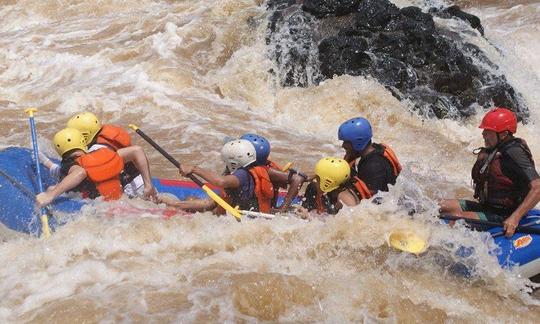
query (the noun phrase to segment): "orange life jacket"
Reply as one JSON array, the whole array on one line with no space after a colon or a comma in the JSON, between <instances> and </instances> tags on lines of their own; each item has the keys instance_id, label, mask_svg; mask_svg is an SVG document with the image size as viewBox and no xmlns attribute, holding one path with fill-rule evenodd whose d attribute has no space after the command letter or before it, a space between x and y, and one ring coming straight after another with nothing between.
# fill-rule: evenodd
<instances>
[{"instance_id":1,"label":"orange life jacket","mask_svg":"<svg viewBox=\"0 0 540 324\"><path fill-rule=\"evenodd\" d=\"M122 194L122 186L120 180L120 174L124 167L123 159L115 152L106 148L103 148L83 155L75 159L76 163L85 170L89 179L95 186L100 195L104 197L105 200L115 200L120 198ZM83 191L83 197L85 194Z\"/></svg>"},{"instance_id":2,"label":"orange life jacket","mask_svg":"<svg viewBox=\"0 0 540 324\"><path fill-rule=\"evenodd\" d=\"M345 184L350 187L346 189L353 191L351 192L356 195L359 200L372 198L373 194L364 181L357 176L353 176L352 181ZM328 194L325 200L323 194L319 189L315 198L315 205L319 213L329 212L332 207L337 201L337 197L332 199ZM388 146L384 144L380 144L384 149L382 154L389 162L392 167L393 174L397 177L401 173L402 168L396 155ZM354 170L355 160L349 162L350 167Z\"/></svg>"},{"instance_id":3,"label":"orange life jacket","mask_svg":"<svg viewBox=\"0 0 540 324\"><path fill-rule=\"evenodd\" d=\"M353 177L353 181L352 183L354 188L358 195L359 200L360 199L368 199L372 197L372 196L371 192L367 186L359 177L355 176Z\"/></svg>"},{"instance_id":4,"label":"orange life jacket","mask_svg":"<svg viewBox=\"0 0 540 324\"><path fill-rule=\"evenodd\" d=\"M265 213L270 213L272 206L272 201L274 197L274 188L270 180L267 169L267 166L255 166L247 169L253 179L255 188L253 192L254 194L249 205L258 206L258 210L253 210ZM231 197L226 191L228 190L222 190L221 196L228 204L236 204L234 197ZM215 214L224 214L225 210L219 206L218 207ZM238 206L241 208L248 208L245 206Z\"/></svg>"},{"instance_id":5,"label":"orange life jacket","mask_svg":"<svg viewBox=\"0 0 540 324\"><path fill-rule=\"evenodd\" d=\"M276 163L270 160L267 160L267 164L264 166L267 170L271 168L272 169L279 171L282 171L282 167L280 166ZM279 188L278 186L274 186L273 193L273 197L271 203L272 206L277 207L277 201L279 194Z\"/></svg>"},{"instance_id":6,"label":"orange life jacket","mask_svg":"<svg viewBox=\"0 0 540 324\"><path fill-rule=\"evenodd\" d=\"M332 210L337 202L337 195L333 198L327 194L325 199L323 192L317 189L317 194L315 198L315 203L316 209L319 214L327 212L328 213L333 213ZM353 187L346 188L350 191L357 196L358 200L371 198L372 196L371 192L365 183L358 177L354 176L351 182L347 183Z\"/></svg>"},{"instance_id":7,"label":"orange life jacket","mask_svg":"<svg viewBox=\"0 0 540 324\"><path fill-rule=\"evenodd\" d=\"M402 167L396 155L392 149L388 146L384 144L378 144L381 145L384 149L383 154L382 154L388 161L391 165L393 170L393 174L397 177L400 173L402 169ZM349 162L349 164L353 170L356 160L353 160Z\"/></svg>"},{"instance_id":8,"label":"orange life jacket","mask_svg":"<svg viewBox=\"0 0 540 324\"><path fill-rule=\"evenodd\" d=\"M272 201L274 197L274 188L269 176L268 172L266 168L261 166L252 167L248 170L253 178L255 185L254 193L258 201L259 211L265 213L269 213L271 209L272 205Z\"/></svg>"},{"instance_id":9,"label":"orange life jacket","mask_svg":"<svg viewBox=\"0 0 540 324\"><path fill-rule=\"evenodd\" d=\"M267 162L266 167L268 167L279 171L283 170L281 169L283 168L276 163L270 160L267 160Z\"/></svg>"},{"instance_id":10,"label":"orange life jacket","mask_svg":"<svg viewBox=\"0 0 540 324\"><path fill-rule=\"evenodd\" d=\"M120 127L114 125L106 124L108 125L103 125L101 129L98 134L97 138L96 143L109 146L115 150L131 146L131 139L127 131Z\"/></svg>"},{"instance_id":11,"label":"orange life jacket","mask_svg":"<svg viewBox=\"0 0 540 324\"><path fill-rule=\"evenodd\" d=\"M384 147L384 151L383 156L389 161L392 166L394 175L397 177L400 173L402 169L402 168L396 155L392 149L386 145L384 144L379 144Z\"/></svg>"}]
</instances>

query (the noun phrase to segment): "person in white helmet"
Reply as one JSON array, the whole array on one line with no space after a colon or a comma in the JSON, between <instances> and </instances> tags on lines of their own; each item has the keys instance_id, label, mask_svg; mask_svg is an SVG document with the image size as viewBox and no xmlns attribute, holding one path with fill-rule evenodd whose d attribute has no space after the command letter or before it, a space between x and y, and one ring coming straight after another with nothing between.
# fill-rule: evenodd
<instances>
[{"instance_id":1,"label":"person in white helmet","mask_svg":"<svg viewBox=\"0 0 540 324\"><path fill-rule=\"evenodd\" d=\"M238 206L242 210L248 210L267 213L271 212L272 200L274 193L272 183L270 180L267 169L262 166L256 164L256 152L255 148L251 142L243 139L229 141L224 145L221 152L222 160L225 162L230 174L221 175L213 171L196 166L186 165L182 165L179 171L181 176L187 176L192 174L201 178L211 184L224 189L226 194L224 198L230 205L234 207ZM199 211L213 211L217 214L222 213L215 202L209 198L184 201L171 200L162 198L162 201L168 205L192 212Z\"/></svg>"}]
</instances>

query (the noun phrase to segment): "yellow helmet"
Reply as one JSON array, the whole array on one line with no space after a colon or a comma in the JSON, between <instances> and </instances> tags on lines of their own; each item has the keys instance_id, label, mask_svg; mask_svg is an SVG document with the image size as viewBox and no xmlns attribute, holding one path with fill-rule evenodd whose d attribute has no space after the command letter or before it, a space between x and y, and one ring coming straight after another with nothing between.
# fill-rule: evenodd
<instances>
[{"instance_id":1,"label":"yellow helmet","mask_svg":"<svg viewBox=\"0 0 540 324\"><path fill-rule=\"evenodd\" d=\"M85 152L87 151L85 139L79 130L72 128L65 128L55 134L53 141L57 152L61 157L66 153L74 149L80 149Z\"/></svg>"},{"instance_id":2,"label":"yellow helmet","mask_svg":"<svg viewBox=\"0 0 540 324\"><path fill-rule=\"evenodd\" d=\"M326 193L332 191L336 189L347 180L350 178L350 174L351 172L349 164L345 160L338 158L331 157L327 157L322 159L317 162L315 169L315 174L319 177L320 185L321 190Z\"/></svg>"},{"instance_id":3,"label":"yellow helmet","mask_svg":"<svg viewBox=\"0 0 540 324\"><path fill-rule=\"evenodd\" d=\"M67 123L67 128L74 128L79 130L84 137L87 144L90 144L94 138L101 128L101 125L98 119L93 113L89 112L84 112L76 115L71 118Z\"/></svg>"}]
</instances>

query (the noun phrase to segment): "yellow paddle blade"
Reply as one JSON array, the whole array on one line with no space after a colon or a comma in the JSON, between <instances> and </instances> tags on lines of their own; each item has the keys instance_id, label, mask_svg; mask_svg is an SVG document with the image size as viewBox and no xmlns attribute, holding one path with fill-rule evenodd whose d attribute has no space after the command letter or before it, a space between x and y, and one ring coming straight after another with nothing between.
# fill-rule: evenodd
<instances>
[{"instance_id":1,"label":"yellow paddle blade","mask_svg":"<svg viewBox=\"0 0 540 324\"><path fill-rule=\"evenodd\" d=\"M288 171L291 167L293 163L291 162L286 163L288 164L284 164L286 165L282 167L281 171L284 172Z\"/></svg>"},{"instance_id":2,"label":"yellow paddle blade","mask_svg":"<svg viewBox=\"0 0 540 324\"><path fill-rule=\"evenodd\" d=\"M48 220L48 216L46 214L42 214L41 217L42 229L42 233L46 239L50 237L51 236L51 232L49 226Z\"/></svg>"},{"instance_id":3,"label":"yellow paddle blade","mask_svg":"<svg viewBox=\"0 0 540 324\"><path fill-rule=\"evenodd\" d=\"M219 205L236 218L237 221L241 221L241 213L226 202L218 195L211 189L205 185L203 185L202 188L209 196L212 199Z\"/></svg>"},{"instance_id":4,"label":"yellow paddle blade","mask_svg":"<svg viewBox=\"0 0 540 324\"><path fill-rule=\"evenodd\" d=\"M388 240L389 245L399 250L415 254L419 254L423 252L427 249L427 241L419 236L415 233L411 231L396 231L391 233Z\"/></svg>"}]
</instances>

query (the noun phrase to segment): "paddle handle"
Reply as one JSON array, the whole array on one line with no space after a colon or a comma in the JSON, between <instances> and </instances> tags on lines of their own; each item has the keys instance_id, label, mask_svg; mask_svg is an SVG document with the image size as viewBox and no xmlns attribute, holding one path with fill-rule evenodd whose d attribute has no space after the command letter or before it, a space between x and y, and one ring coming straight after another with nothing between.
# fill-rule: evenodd
<instances>
[{"instance_id":1,"label":"paddle handle","mask_svg":"<svg viewBox=\"0 0 540 324\"><path fill-rule=\"evenodd\" d=\"M504 227L504 223L486 221L477 219L473 219L465 218L457 216L449 215L441 215L440 218L447 220L463 220L468 223L475 224L483 225L491 227ZM518 226L515 231L516 232L524 233L529 234L540 234L540 229L527 227L527 226L534 225L532 224L525 224L527 225Z\"/></svg>"},{"instance_id":2,"label":"paddle handle","mask_svg":"<svg viewBox=\"0 0 540 324\"><path fill-rule=\"evenodd\" d=\"M475 224L483 225L491 227L503 227L502 223L486 221L478 219L473 219L450 215L441 215L439 218L452 221L463 220L468 223Z\"/></svg>"},{"instance_id":3,"label":"paddle handle","mask_svg":"<svg viewBox=\"0 0 540 324\"><path fill-rule=\"evenodd\" d=\"M44 192L43 187L39 157L37 138L35 125L34 114L37 110L36 108L29 108L24 111L28 114L31 132L31 136L33 148L33 152L36 169L37 175L37 180L39 193ZM51 234L49 224L47 213L46 209L42 208L41 211L41 215L42 233L44 234L45 238L49 238Z\"/></svg>"},{"instance_id":4,"label":"paddle handle","mask_svg":"<svg viewBox=\"0 0 540 324\"><path fill-rule=\"evenodd\" d=\"M31 134L33 149L34 160L36 165L37 179L39 193L43 192L43 187L41 175L41 170L39 161L39 157L37 139L35 123L34 118L34 113L38 110L34 108L29 108L24 111L28 114L31 132Z\"/></svg>"},{"instance_id":5,"label":"paddle handle","mask_svg":"<svg viewBox=\"0 0 540 324\"><path fill-rule=\"evenodd\" d=\"M239 211L231 206L212 190L207 186L200 180L192 174L189 174L188 177L200 187L219 205L235 217L237 221L241 221L241 215ZM165 157L175 166L180 169L181 164L169 154L154 141L135 125L130 123L128 126L138 134L151 145L157 150Z\"/></svg>"}]
</instances>

